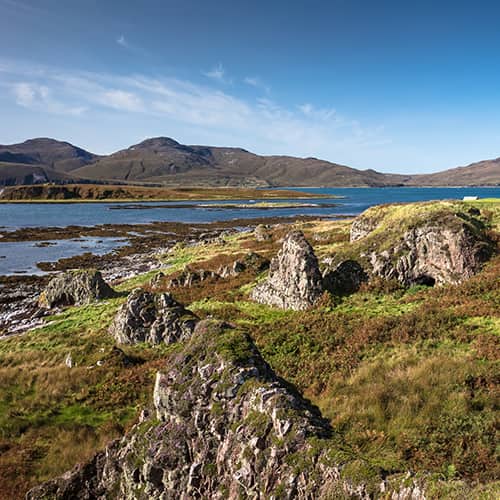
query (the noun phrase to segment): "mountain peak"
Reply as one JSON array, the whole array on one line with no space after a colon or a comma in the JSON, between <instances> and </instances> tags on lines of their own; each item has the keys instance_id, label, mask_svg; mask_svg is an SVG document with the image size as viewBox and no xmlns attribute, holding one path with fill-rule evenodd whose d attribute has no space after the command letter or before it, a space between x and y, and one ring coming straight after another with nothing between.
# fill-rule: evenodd
<instances>
[{"instance_id":1,"label":"mountain peak","mask_svg":"<svg viewBox=\"0 0 500 500\"><path fill-rule=\"evenodd\" d=\"M128 149L139 149L160 148L174 148L182 146L180 143L171 138L167 137L159 136L161 137L148 138L137 144Z\"/></svg>"}]
</instances>

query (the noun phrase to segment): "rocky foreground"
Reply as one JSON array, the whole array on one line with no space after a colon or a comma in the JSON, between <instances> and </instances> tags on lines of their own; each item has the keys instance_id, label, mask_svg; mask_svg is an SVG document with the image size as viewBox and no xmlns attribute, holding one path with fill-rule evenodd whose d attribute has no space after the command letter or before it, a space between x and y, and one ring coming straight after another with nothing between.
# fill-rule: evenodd
<instances>
[{"instance_id":1,"label":"rocky foreground","mask_svg":"<svg viewBox=\"0 0 500 500\"><path fill-rule=\"evenodd\" d=\"M36 404L53 406L42 420L29 416L41 429L64 424L70 450L81 445L81 425L63 418L68 409L103 438L95 447L68 460L68 473L58 464L48 480L28 491L27 499L188 498L496 498L497 492L494 452L494 395L499 385L494 366L498 356L498 237L500 206L474 206L458 202L374 207L352 222L322 222L269 226L259 225L252 233L220 235L208 242L168 248L162 272L110 286L98 270L62 273L48 282L36 305L46 310L52 325L3 342L8 350L0 350L0 373L7 382L15 377L8 366L29 366L33 359L48 365L30 381L37 395L45 381L65 372L69 384ZM0 471L9 478L11 464L29 475L30 466L16 456L16 447L24 447L22 434L31 432L33 443L40 439L30 423L18 432L12 425L20 418L13 411L0 461ZM99 433L101 414L114 414L132 403L136 422L110 443L110 430ZM10 392L11 405L25 411ZM12 491L0 478L0 491ZM17 370L17 384L23 388L24 380ZM48 458L39 462L48 468Z\"/></svg>"}]
</instances>

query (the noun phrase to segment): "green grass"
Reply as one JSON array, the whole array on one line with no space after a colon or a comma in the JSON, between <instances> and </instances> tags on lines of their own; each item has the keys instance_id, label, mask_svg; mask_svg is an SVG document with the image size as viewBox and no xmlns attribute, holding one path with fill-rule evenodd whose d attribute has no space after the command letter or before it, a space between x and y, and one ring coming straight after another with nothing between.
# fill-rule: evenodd
<instances>
[{"instance_id":1,"label":"green grass","mask_svg":"<svg viewBox=\"0 0 500 500\"><path fill-rule=\"evenodd\" d=\"M201 317L211 316L231 323L238 328L220 337L219 350L231 360L242 360L251 353L244 332L248 332L271 367L317 405L331 422L336 433L329 445L333 462L348 463L343 472L345 476L378 484L381 472L403 478L407 470L418 471L429 485L428 498L493 498L498 490L498 461L495 430L499 366L500 328L500 258L496 258L476 277L460 285L435 288L369 287L348 297L324 297L317 308L303 312L284 311L251 302L248 295L255 282L264 279L264 274L246 283L238 282L232 290L211 288L210 297L197 292L188 307ZM128 346L122 351L136 362L128 367L122 364L107 329L124 297L70 309L49 318L43 327L0 342L0 446L11 450L0 456L0 492L9 491L12 497L38 481L57 475L85 459L130 426L140 409L150 404L155 371L164 368L165 358L179 346ZM213 244L191 247L179 245L164 258L166 272L175 273L189 266L214 266L222 253L229 261L252 245L252 249L261 250L249 235L230 235L224 245ZM317 250L324 254L351 246L345 241L349 226L347 222L300 223ZM469 203L482 206L484 220L495 228L498 202L492 199ZM156 271L123 282L118 289L124 292L147 283ZM426 205L417 209L418 217L435 214L439 204ZM200 345L192 346L210 356L210 331ZM63 363L69 352L77 366L69 369ZM406 217L411 208L405 205L393 210ZM267 256L277 248L262 244ZM462 202L451 202L448 206L464 208ZM391 225L400 220L393 213Z\"/></svg>"}]
</instances>

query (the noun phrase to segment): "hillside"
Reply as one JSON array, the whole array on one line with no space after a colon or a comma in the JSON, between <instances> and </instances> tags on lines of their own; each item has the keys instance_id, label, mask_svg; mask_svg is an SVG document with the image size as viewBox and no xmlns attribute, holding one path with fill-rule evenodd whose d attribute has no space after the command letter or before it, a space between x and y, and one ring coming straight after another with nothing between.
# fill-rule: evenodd
<instances>
[{"instance_id":1,"label":"hillside","mask_svg":"<svg viewBox=\"0 0 500 500\"><path fill-rule=\"evenodd\" d=\"M433 174L412 176L406 184L412 186L467 186L500 185L500 158L482 161L467 166L455 168Z\"/></svg>"},{"instance_id":2,"label":"hillside","mask_svg":"<svg viewBox=\"0 0 500 500\"><path fill-rule=\"evenodd\" d=\"M19 144L7 145L0 145L0 162L18 163L34 165L42 165L51 169L57 172L70 172L84 165L94 162L98 156L85 150L68 143L48 138L31 139Z\"/></svg>"},{"instance_id":3,"label":"hillside","mask_svg":"<svg viewBox=\"0 0 500 500\"><path fill-rule=\"evenodd\" d=\"M0 146L0 185L29 184L48 182L64 183L73 181L84 182L137 184L150 183L173 187L179 186L220 187L273 187L294 186L357 187L500 185L500 160L490 160L430 175L409 175L387 174L371 170L361 170L314 158L300 158L288 156L261 156L240 148L185 145L165 136L145 140L128 148L106 156L99 156L67 143L45 138L28 140L20 144Z\"/></svg>"},{"instance_id":4,"label":"hillside","mask_svg":"<svg viewBox=\"0 0 500 500\"><path fill-rule=\"evenodd\" d=\"M307 198L318 197L314 194L301 192L293 190L259 190L251 188L168 188L125 185L89 184L66 184L62 185L46 184L39 184L10 186L0 189L0 201L81 201L126 200L161 200L168 201L191 200L215 200L240 199L252 200L258 198L273 199L280 198Z\"/></svg>"},{"instance_id":5,"label":"hillside","mask_svg":"<svg viewBox=\"0 0 500 500\"><path fill-rule=\"evenodd\" d=\"M381 186L397 183L398 178L394 179L374 171L361 171L348 167L312 158L305 159L283 156L260 156L239 148L225 148L202 146L185 146L171 139L162 137L146 140L129 148L99 159L94 163L75 170L73 174L86 178L128 181L157 182L166 184L205 185L285 186L289 185L300 186L320 185L337 186Z\"/></svg>"},{"instance_id":6,"label":"hillside","mask_svg":"<svg viewBox=\"0 0 500 500\"><path fill-rule=\"evenodd\" d=\"M168 498L192 492L195 484L199 498L245 498L256 492L268 498L334 498L499 498L498 463L495 448L498 383L498 289L500 209L498 199L478 202L439 202L375 206L352 222L348 220L269 225L242 232L204 227L204 237L192 227L179 225L176 233L158 235L163 273L140 274L114 285L117 296L47 311L42 327L3 339L0 345L1 383L0 390L0 497L16 499L36 485L27 498ZM308 310L285 309L255 302L253 291L281 271L281 280L309 272L312 264L344 289L328 290ZM397 261L417 255L422 270L446 278L447 284L420 285L418 277L406 284L403 276L384 277L386 269L403 269ZM364 261L367 248L383 257L389 244L394 248L393 260L380 269L375 261ZM355 288L344 288L354 276L353 259L362 264L367 274ZM300 256L303 247L285 246L285 239L302 231L309 254ZM183 336L144 342L144 331ZM454 282L453 270L463 262L472 273ZM333 267L331 262L340 255L352 266ZM286 266L293 251L296 266ZM65 276L81 276L86 273L72 271ZM389 229L389 240L378 236ZM492 252L482 252L483 242Z\"/></svg>"},{"instance_id":7,"label":"hillside","mask_svg":"<svg viewBox=\"0 0 500 500\"><path fill-rule=\"evenodd\" d=\"M79 180L81 180L63 172L59 172L42 165L33 165L21 163L0 161L0 186L30 185L49 182L62 183Z\"/></svg>"}]
</instances>

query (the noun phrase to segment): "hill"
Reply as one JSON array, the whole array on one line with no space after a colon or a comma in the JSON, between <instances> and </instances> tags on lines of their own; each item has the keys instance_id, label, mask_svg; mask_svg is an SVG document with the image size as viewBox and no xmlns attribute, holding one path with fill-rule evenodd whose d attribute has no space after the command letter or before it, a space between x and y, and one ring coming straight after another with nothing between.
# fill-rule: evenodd
<instances>
[{"instance_id":1,"label":"hill","mask_svg":"<svg viewBox=\"0 0 500 500\"><path fill-rule=\"evenodd\" d=\"M7 145L0 145L0 162L18 163L34 165L42 165L51 169L57 172L70 172L84 165L94 162L98 156L83 149L75 146L69 143L47 138L31 139L19 144Z\"/></svg>"},{"instance_id":2,"label":"hill","mask_svg":"<svg viewBox=\"0 0 500 500\"><path fill-rule=\"evenodd\" d=\"M202 146L189 146L183 145L169 138L159 137L146 140L129 148L99 159L94 163L75 170L74 174L84 178L129 181L155 182L164 184L203 185L216 186L220 185L239 186L284 186L288 185L301 186L317 185L338 186L381 186L397 184L399 177L394 178L371 170L363 171L313 158L306 159L284 156L260 156L240 148L229 148Z\"/></svg>"},{"instance_id":3,"label":"hill","mask_svg":"<svg viewBox=\"0 0 500 500\"><path fill-rule=\"evenodd\" d=\"M0 190L0 202L10 201L77 201L132 200L157 200L170 201L193 200L216 200L239 199L252 200L258 198L272 199L313 198L319 195L291 190L259 190L251 188L175 188L153 187L126 185L88 184L66 184L62 185L48 184L37 184L13 186L9 186Z\"/></svg>"},{"instance_id":4,"label":"hill","mask_svg":"<svg viewBox=\"0 0 500 500\"><path fill-rule=\"evenodd\" d=\"M261 156L240 148L184 145L168 137L158 137L145 140L128 148L106 156L99 156L66 142L43 138L34 139L18 144L0 146L0 185L29 184L48 182L64 183L71 182L84 182L124 184L137 184L152 183L165 186L232 187L277 187L290 186L359 187L500 185L500 159L490 160L429 175L403 175L382 173L374 170L361 170L315 158L300 158L288 156Z\"/></svg>"},{"instance_id":5,"label":"hill","mask_svg":"<svg viewBox=\"0 0 500 500\"><path fill-rule=\"evenodd\" d=\"M500 185L500 158L482 161L467 166L455 168L433 174L425 175L414 175L407 183L407 185L416 186L467 186Z\"/></svg>"},{"instance_id":6,"label":"hill","mask_svg":"<svg viewBox=\"0 0 500 500\"><path fill-rule=\"evenodd\" d=\"M0 186L28 185L51 182L60 183L74 182L79 179L63 172L59 172L42 165L33 165L22 163L0 161Z\"/></svg>"}]
</instances>

